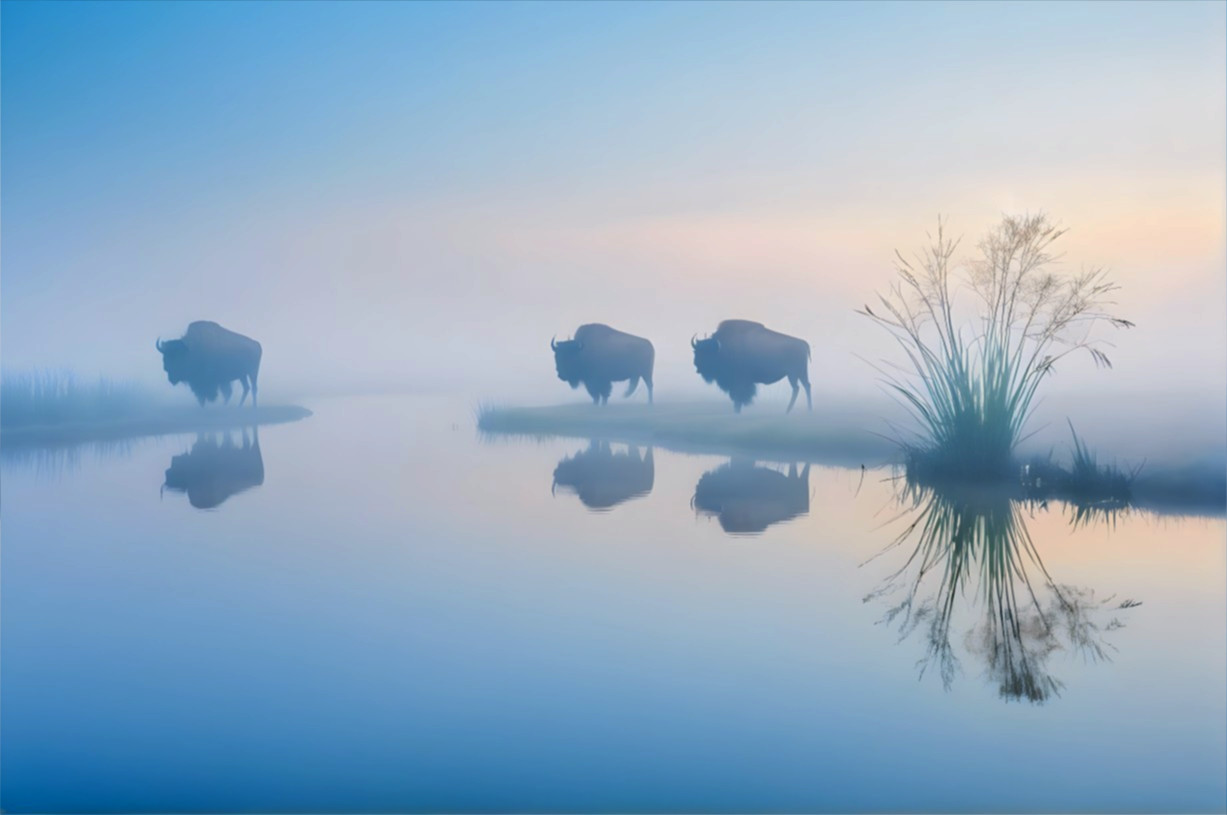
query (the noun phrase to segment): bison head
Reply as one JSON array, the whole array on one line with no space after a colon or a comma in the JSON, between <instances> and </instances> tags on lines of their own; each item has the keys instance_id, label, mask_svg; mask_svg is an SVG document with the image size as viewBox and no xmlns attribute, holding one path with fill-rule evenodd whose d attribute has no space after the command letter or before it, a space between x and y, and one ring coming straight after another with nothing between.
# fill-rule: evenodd
<instances>
[{"instance_id":1,"label":"bison head","mask_svg":"<svg viewBox=\"0 0 1227 815\"><path fill-rule=\"evenodd\" d=\"M159 339L156 344L157 349L163 357L163 367L171 384L176 385L180 382L189 379L190 375L187 343L182 340L172 340L163 342Z\"/></svg>"},{"instance_id":2,"label":"bison head","mask_svg":"<svg viewBox=\"0 0 1227 815\"><path fill-rule=\"evenodd\" d=\"M559 379L569 384L573 389L579 386L584 376L582 351L584 347L584 342L572 339L559 342L552 338L551 345L555 358L556 371Z\"/></svg>"},{"instance_id":3,"label":"bison head","mask_svg":"<svg viewBox=\"0 0 1227 815\"><path fill-rule=\"evenodd\" d=\"M706 383L714 383L729 395L738 411L744 406L750 404L756 395L757 387L736 359L732 359L717 337L712 337L704 339L691 341L696 370Z\"/></svg>"},{"instance_id":4,"label":"bison head","mask_svg":"<svg viewBox=\"0 0 1227 815\"><path fill-rule=\"evenodd\" d=\"M713 337L700 340L692 339L691 343L694 354L694 362L696 370L706 383L712 383L720 373L720 343L718 339Z\"/></svg>"}]
</instances>

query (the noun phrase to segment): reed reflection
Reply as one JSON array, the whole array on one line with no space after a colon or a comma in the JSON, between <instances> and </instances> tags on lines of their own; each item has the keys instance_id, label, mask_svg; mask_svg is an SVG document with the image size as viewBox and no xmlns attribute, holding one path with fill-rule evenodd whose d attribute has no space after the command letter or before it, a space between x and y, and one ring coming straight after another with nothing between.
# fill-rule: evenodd
<instances>
[{"instance_id":1,"label":"reed reflection","mask_svg":"<svg viewBox=\"0 0 1227 815\"><path fill-rule=\"evenodd\" d=\"M187 494L190 505L198 509L214 509L233 496L264 483L264 469L257 428L252 428L250 435L245 428L237 439L230 432L219 435L207 434L198 436L190 451L173 457L170 466L165 472L163 489Z\"/></svg>"},{"instance_id":2,"label":"reed reflection","mask_svg":"<svg viewBox=\"0 0 1227 815\"><path fill-rule=\"evenodd\" d=\"M760 534L772 525L792 520L808 513L810 497L809 479L810 465L806 464L800 471L794 463L786 473L745 460L735 459L703 474L697 483L692 501L692 508L705 515L717 517L722 529L729 534Z\"/></svg>"},{"instance_id":3,"label":"reed reflection","mask_svg":"<svg viewBox=\"0 0 1227 815\"><path fill-rule=\"evenodd\" d=\"M551 491L553 495L560 489L574 493L585 507L595 511L605 511L634 498L648 495L653 488L655 471L653 452L651 448L641 453L640 448L634 446L615 452L608 442L592 440L587 448L560 460L554 471Z\"/></svg>"},{"instance_id":4,"label":"reed reflection","mask_svg":"<svg viewBox=\"0 0 1227 815\"><path fill-rule=\"evenodd\" d=\"M965 487L957 489L909 485L903 493L905 529L880 554L906 551L906 559L866 601L895 597L883 620L897 627L901 641L920 631L927 650L918 664L921 675L935 665L947 690L961 667L955 652L956 618L961 612L971 617L963 633L965 652L983 664L984 674L1004 699L1042 703L1059 694L1064 684L1049 671L1050 657L1059 652L1076 654L1091 662L1108 661L1115 648L1105 639L1108 632L1123 626L1118 612L1140 605L1137 601L1097 597L1093 590L1059 583L1046 569L1026 526L1027 510L1042 509L1038 502L1023 502L998 489ZM1071 523L1085 523L1089 517L1075 508ZM1101 506L1092 513L1102 517L1106 511Z\"/></svg>"}]
</instances>

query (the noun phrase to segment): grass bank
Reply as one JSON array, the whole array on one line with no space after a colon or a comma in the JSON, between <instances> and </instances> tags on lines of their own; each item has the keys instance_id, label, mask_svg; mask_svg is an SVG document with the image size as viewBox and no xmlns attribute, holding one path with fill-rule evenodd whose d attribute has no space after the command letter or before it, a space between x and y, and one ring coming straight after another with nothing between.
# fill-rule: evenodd
<instances>
[{"instance_id":1,"label":"grass bank","mask_svg":"<svg viewBox=\"0 0 1227 815\"><path fill-rule=\"evenodd\" d=\"M297 421L313 415L310 410L297 406L262 406L258 408L218 407L202 408L193 405L156 407L135 411L129 414L93 419L77 419L60 422L0 427L0 444L6 450L25 447L70 445L88 442L101 442L169 434L214 431Z\"/></svg>"},{"instance_id":2,"label":"grass bank","mask_svg":"<svg viewBox=\"0 0 1227 815\"><path fill-rule=\"evenodd\" d=\"M851 412L817 409L812 413L751 412L735 415L725 403L701 403L613 404L601 407L585 404L532 407L481 407L478 417L478 429L486 434L534 437L560 436L656 446L681 452L741 455L784 462L801 460L838 466L871 467L887 464L897 451L895 444L863 427L864 422Z\"/></svg>"},{"instance_id":3,"label":"grass bank","mask_svg":"<svg viewBox=\"0 0 1227 815\"><path fill-rule=\"evenodd\" d=\"M312 415L309 410L296 406L224 407L166 404L137 384L106 379L86 379L64 371L42 371L5 376L0 383L0 445L7 450L104 442L176 433L214 431L257 425L295 421Z\"/></svg>"},{"instance_id":4,"label":"grass bank","mask_svg":"<svg viewBox=\"0 0 1227 815\"><path fill-rule=\"evenodd\" d=\"M875 418L855 409L816 409L814 413L790 414L767 412L733 414L724 403L658 403L654 405L614 404L600 407L584 404L531 407L481 407L477 419L478 430L487 435L538 438L561 437L657 446L679 452L750 457L784 463L801 461L852 468L899 465L911 483L939 490L968 486L965 479L952 479L941 470L929 471L908 458L907 448L868 429L878 423ZM1067 449L1014 461L1007 476L976 479L973 484L999 497L1025 502L1060 501L1089 519L1132 508L1164 514L1222 516L1227 509L1227 464L1215 456L1196 461L1119 465L1101 460L1073 433Z\"/></svg>"}]
</instances>

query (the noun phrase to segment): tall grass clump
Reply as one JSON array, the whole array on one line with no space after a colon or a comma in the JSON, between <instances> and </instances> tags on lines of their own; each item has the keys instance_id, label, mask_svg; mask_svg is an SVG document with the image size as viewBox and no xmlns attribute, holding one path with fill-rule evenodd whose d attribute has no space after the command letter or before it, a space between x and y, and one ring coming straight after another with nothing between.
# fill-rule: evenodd
<instances>
[{"instance_id":1,"label":"tall grass clump","mask_svg":"<svg viewBox=\"0 0 1227 815\"><path fill-rule=\"evenodd\" d=\"M128 416L148 406L148 396L138 385L101 378L86 381L67 371L38 371L5 375L0 381L0 426L11 428L107 420Z\"/></svg>"},{"instance_id":2,"label":"tall grass clump","mask_svg":"<svg viewBox=\"0 0 1227 815\"><path fill-rule=\"evenodd\" d=\"M1014 449L1021 439L1039 386L1062 359L1076 352L1087 352L1097 366L1112 366L1093 330L1101 322L1120 329L1133 324L1108 312L1116 287L1099 267L1067 275L1053 269L1059 260L1052 246L1066 231L1050 223L1045 215L1007 216L980 241L977 255L964 263L954 261L961 240L949 238L940 219L935 237L909 261L896 251L896 279L874 308L868 305L860 312L890 332L907 360L883 370L887 386L917 421L918 435L905 444L909 473L919 478L998 478L1012 474Z\"/></svg>"}]
</instances>

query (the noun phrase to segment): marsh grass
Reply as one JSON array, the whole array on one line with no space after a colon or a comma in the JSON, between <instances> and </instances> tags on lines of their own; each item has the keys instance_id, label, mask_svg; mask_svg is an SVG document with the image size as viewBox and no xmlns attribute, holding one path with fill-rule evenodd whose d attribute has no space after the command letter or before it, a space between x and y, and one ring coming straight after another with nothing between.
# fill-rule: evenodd
<instances>
[{"instance_id":1,"label":"marsh grass","mask_svg":"<svg viewBox=\"0 0 1227 815\"><path fill-rule=\"evenodd\" d=\"M1070 422L1071 444L1069 466L1062 466L1056 462L1051 451L1045 457L1035 456L1020 468L1022 495L1025 500L1045 506L1049 500L1059 500L1069 508L1074 528L1095 523L1114 525L1118 516L1134 506L1134 485L1145 462L1129 470L1123 469L1115 463L1101 463L1097 455L1076 432Z\"/></svg>"},{"instance_id":2,"label":"marsh grass","mask_svg":"<svg viewBox=\"0 0 1227 815\"><path fill-rule=\"evenodd\" d=\"M0 382L0 428L3 432L0 450L9 461L29 460L29 449L37 447L53 448L83 444L106 444L131 438L295 421L311 416L311 411L292 405L254 407L178 405L157 397L137 384L104 379L86 380L66 371L41 371L32 373L6 375Z\"/></svg>"},{"instance_id":3,"label":"marsh grass","mask_svg":"<svg viewBox=\"0 0 1227 815\"><path fill-rule=\"evenodd\" d=\"M137 384L102 378L85 380L68 371L57 370L31 372L5 375L0 382L0 426L10 428L110 420L134 414L148 407L151 401L150 395Z\"/></svg>"},{"instance_id":4,"label":"marsh grass","mask_svg":"<svg viewBox=\"0 0 1227 815\"><path fill-rule=\"evenodd\" d=\"M860 312L890 332L907 362L879 367L886 386L916 422L916 432L902 442L909 471L926 478L1010 478L1016 470L1013 454L1024 433L1038 388L1061 360L1076 352L1086 352L1097 366L1112 366L1093 330L1100 323L1123 329L1133 325L1107 311L1116 288L1101 268L1068 275L1051 270L1060 261L1052 246L1065 233L1041 215L1007 216L978 244L978 256L957 268L954 258L961 241L949 237L940 219L935 237L910 260L896 251L896 281L878 299L877 307L866 305Z\"/></svg>"}]
</instances>

